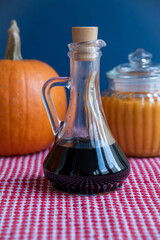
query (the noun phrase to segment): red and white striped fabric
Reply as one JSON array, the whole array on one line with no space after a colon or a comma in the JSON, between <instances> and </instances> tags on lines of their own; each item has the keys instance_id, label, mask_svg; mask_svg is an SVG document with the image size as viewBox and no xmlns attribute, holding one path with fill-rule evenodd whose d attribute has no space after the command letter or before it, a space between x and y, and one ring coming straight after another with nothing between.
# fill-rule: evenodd
<instances>
[{"instance_id":1,"label":"red and white striped fabric","mask_svg":"<svg viewBox=\"0 0 160 240\"><path fill-rule=\"evenodd\" d=\"M120 190L106 194L90 196L86 196L72 195L55 191L43 174L42 167L42 163L47 151L40 152L42 153L26 156L7 158L0 158L0 239L4 240L25 239L40 239L45 240L50 239L54 240L59 239L82 239L118 240L125 239L130 240L149 239L160 240L160 158L148 159L131 159L131 173L129 177L125 182Z\"/></svg>"}]
</instances>

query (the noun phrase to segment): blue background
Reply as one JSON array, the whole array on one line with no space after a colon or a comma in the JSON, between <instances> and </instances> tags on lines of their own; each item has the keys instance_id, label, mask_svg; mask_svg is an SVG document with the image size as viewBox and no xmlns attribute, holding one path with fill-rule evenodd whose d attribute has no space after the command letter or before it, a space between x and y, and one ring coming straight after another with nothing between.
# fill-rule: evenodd
<instances>
[{"instance_id":1,"label":"blue background","mask_svg":"<svg viewBox=\"0 0 160 240\"><path fill-rule=\"evenodd\" d=\"M82 0L78 1L68 0L69 1L51 0L0 0L0 59L4 56L7 39L7 31L11 19L16 19L20 28L20 31L22 43L22 56L26 59L36 59L44 61L54 67L61 76L69 75L69 59L67 56L68 49L67 44L71 42L71 26L99 26L99 37L107 42L107 47L103 49L103 55L101 59L101 91L107 87L107 80L104 73L118 64L127 62L127 55L131 52L135 51L136 48L143 48L152 53L155 61L160 61L160 0L101 0L97 1L93 0Z\"/></svg>"}]
</instances>

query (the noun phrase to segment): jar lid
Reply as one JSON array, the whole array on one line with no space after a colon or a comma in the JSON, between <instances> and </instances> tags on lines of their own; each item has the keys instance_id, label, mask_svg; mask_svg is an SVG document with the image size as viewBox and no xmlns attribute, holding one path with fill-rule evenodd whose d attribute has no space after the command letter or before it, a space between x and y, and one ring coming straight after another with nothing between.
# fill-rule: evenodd
<instances>
[{"instance_id":1,"label":"jar lid","mask_svg":"<svg viewBox=\"0 0 160 240\"><path fill-rule=\"evenodd\" d=\"M142 89L140 90L143 90L145 84L149 85L153 85L157 84L157 80L159 84L160 87L160 64L158 63L154 63L151 61L152 57L151 53L147 52L143 49L139 48L134 52L128 55L129 63L122 64L115 67L113 69L106 73L106 74L109 79L110 80L114 80L114 84L126 84L131 87L132 85L137 86L139 85ZM138 89L134 89L135 92ZM152 88L155 87L156 86L152 86Z\"/></svg>"}]
</instances>

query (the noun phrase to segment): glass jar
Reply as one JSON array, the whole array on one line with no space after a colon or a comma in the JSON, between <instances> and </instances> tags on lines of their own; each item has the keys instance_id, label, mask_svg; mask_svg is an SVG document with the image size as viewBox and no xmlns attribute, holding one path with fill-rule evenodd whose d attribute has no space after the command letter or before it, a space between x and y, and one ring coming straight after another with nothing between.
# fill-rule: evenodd
<instances>
[{"instance_id":1,"label":"glass jar","mask_svg":"<svg viewBox=\"0 0 160 240\"><path fill-rule=\"evenodd\" d=\"M106 73L109 81L109 88L102 93L102 102L105 114L110 128L116 140L126 155L134 157L149 157L160 156L160 65L151 62L152 55L142 49L138 49L133 53L129 54L129 63L116 66L110 71Z\"/></svg>"}]
</instances>

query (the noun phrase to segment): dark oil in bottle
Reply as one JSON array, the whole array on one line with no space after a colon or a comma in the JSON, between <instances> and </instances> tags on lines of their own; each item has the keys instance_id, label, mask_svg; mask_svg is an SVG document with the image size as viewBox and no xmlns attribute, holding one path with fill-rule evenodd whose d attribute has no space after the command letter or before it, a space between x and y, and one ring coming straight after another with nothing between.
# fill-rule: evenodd
<instances>
[{"instance_id":1,"label":"dark oil in bottle","mask_svg":"<svg viewBox=\"0 0 160 240\"><path fill-rule=\"evenodd\" d=\"M109 191L118 189L122 184L129 174L130 168L129 163L127 159L119 147L116 142L111 145L93 148L90 142L90 140L86 141L80 139L76 139L73 145L68 147L66 144L56 144L52 149L46 158L43 165L44 173L47 178L52 182L53 187L59 190L75 193L87 194L91 194Z\"/></svg>"}]
</instances>

